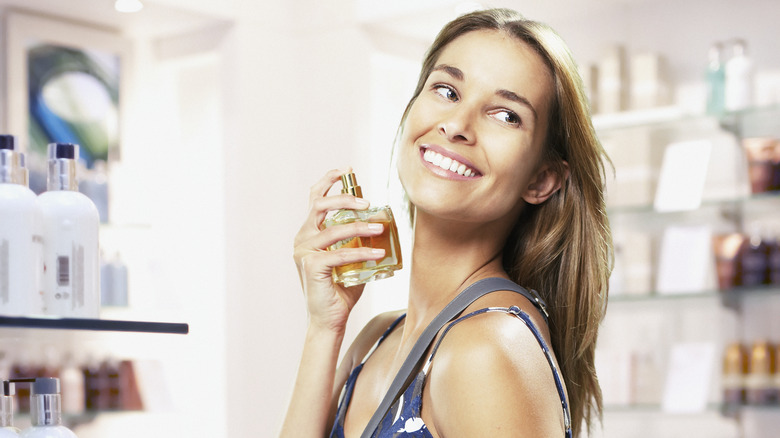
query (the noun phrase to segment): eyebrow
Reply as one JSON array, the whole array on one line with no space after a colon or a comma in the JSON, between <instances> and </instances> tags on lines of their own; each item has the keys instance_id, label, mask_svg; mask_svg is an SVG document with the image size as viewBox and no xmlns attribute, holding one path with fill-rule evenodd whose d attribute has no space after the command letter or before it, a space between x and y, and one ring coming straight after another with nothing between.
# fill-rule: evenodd
<instances>
[{"instance_id":1,"label":"eyebrow","mask_svg":"<svg viewBox=\"0 0 780 438\"><path fill-rule=\"evenodd\" d=\"M528 99L512 91L504 89L496 89L496 95L508 100L518 103L529 108L533 115L534 119L538 119L538 115L534 107ZM456 67L445 64L441 64L434 67L432 71L443 71L459 81L463 81L465 77L463 71Z\"/></svg>"}]
</instances>

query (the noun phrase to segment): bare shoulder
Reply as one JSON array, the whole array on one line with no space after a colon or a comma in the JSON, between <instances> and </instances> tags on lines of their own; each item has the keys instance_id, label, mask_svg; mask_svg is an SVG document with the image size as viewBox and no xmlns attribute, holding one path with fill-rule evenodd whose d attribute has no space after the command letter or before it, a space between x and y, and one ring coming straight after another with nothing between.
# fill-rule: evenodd
<instances>
[{"instance_id":1,"label":"bare shoulder","mask_svg":"<svg viewBox=\"0 0 780 438\"><path fill-rule=\"evenodd\" d=\"M438 435L448 437L471 436L516 437L563 436L564 426L563 412L551 368L536 338L526 325L515 316L504 312L488 312L464 320L453 327L443 340L437 352L427 379L427 410Z\"/></svg>"}]
</instances>

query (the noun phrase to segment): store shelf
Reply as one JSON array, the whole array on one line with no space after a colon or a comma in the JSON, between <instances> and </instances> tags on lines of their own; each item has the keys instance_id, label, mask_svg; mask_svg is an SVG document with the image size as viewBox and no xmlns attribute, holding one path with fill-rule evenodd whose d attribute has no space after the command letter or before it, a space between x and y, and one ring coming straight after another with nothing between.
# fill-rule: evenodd
<instances>
[{"instance_id":1,"label":"store shelf","mask_svg":"<svg viewBox=\"0 0 780 438\"><path fill-rule=\"evenodd\" d=\"M739 125L744 119L771 115L780 111L780 104L762 107L755 107L737 111L725 112L719 115L715 115L687 112L678 107L661 107L644 110L630 111L606 114L598 114L592 117L594 128L599 132L638 128L662 128L682 124L690 124L702 122L713 122L729 128Z\"/></svg>"},{"instance_id":2,"label":"store shelf","mask_svg":"<svg viewBox=\"0 0 780 438\"><path fill-rule=\"evenodd\" d=\"M780 200L780 191L771 191L762 193L752 194L748 196L723 199L705 199L699 208L716 207L729 207L738 204L748 204L766 202L772 202ZM622 206L607 207L607 211L608 215L619 214L619 215L638 214L667 215L684 214L688 214L697 210L688 210L661 212L655 209L653 205L626 205Z\"/></svg>"},{"instance_id":3,"label":"store shelf","mask_svg":"<svg viewBox=\"0 0 780 438\"><path fill-rule=\"evenodd\" d=\"M0 327L13 328L23 328L67 330L108 331L171 334L188 334L189 330L188 324L180 323L114 320L70 318L44 318L0 316Z\"/></svg>"},{"instance_id":4,"label":"store shelf","mask_svg":"<svg viewBox=\"0 0 780 438\"><path fill-rule=\"evenodd\" d=\"M708 403L701 412L686 412L687 415L708 414L717 413L728 416L738 415L743 412L750 411L757 411L773 413L780 413L780 405L775 404L767 405L749 405L729 406L719 403ZM663 409L661 404L646 403L644 404L618 405L608 405L604 406L604 413L621 414L661 415L670 413Z\"/></svg>"},{"instance_id":5,"label":"store shelf","mask_svg":"<svg viewBox=\"0 0 780 438\"><path fill-rule=\"evenodd\" d=\"M726 306L733 307L742 299L766 296L780 296L780 285L762 285L751 287L737 287L724 291L715 290L661 294L657 293L641 294L622 294L612 295L608 298L610 303L653 302L670 301L679 301L689 299L699 300L716 299L721 299Z\"/></svg>"}]
</instances>

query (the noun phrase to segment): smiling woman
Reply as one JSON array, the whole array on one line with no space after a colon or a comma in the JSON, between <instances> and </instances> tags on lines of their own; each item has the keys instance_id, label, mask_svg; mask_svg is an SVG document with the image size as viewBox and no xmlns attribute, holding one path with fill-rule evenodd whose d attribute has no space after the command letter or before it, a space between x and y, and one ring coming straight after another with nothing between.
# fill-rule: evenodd
<instances>
[{"instance_id":1,"label":"smiling woman","mask_svg":"<svg viewBox=\"0 0 780 438\"><path fill-rule=\"evenodd\" d=\"M411 204L413 235L408 309L376 316L355 339L338 367L336 363L350 312L363 292L363 286L346 288L333 283L329 272L341 264L374 260L382 255L365 248L322 249L342 239L379 233L358 222L322 229L320 224L331 210L367 208L352 196L325 196L346 169L332 170L311 188L309 216L295 238L295 257L307 303L309 324L297 382L281 436L384 437L575 436L600 415L601 398L593 364L598 327L604 313L610 264L611 240L604 207L604 152L595 136L577 69L563 41L548 27L509 10L497 9L465 14L445 26L428 52L415 90L403 116L397 142L399 178ZM387 411L384 397L395 375L431 330L438 331L422 361L411 375L398 375L405 385ZM488 281L504 285L466 305L460 317L442 327L434 323L472 286Z\"/></svg>"}]
</instances>

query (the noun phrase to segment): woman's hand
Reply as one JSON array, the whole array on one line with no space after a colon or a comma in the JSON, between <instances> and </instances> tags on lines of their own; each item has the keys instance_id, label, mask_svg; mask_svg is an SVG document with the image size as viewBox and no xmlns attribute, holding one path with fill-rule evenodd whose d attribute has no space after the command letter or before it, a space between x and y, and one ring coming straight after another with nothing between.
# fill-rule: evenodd
<instances>
[{"instance_id":1,"label":"woman's hand","mask_svg":"<svg viewBox=\"0 0 780 438\"><path fill-rule=\"evenodd\" d=\"M370 205L366 200L345 194L326 196L333 184L340 179L341 175L350 171L337 169L330 171L311 188L309 215L297 234L294 243L294 258L298 271L306 301L310 325L343 333L350 312L362 294L365 285L347 287L334 283L332 277L332 268L342 265L384 258L384 250L369 248L342 248L332 251L326 250L330 245L345 239L358 236L371 236L381 234L383 228L381 224L371 224L358 221L347 224L331 226L323 229L322 224L329 211L343 209L363 210Z\"/></svg>"}]
</instances>

